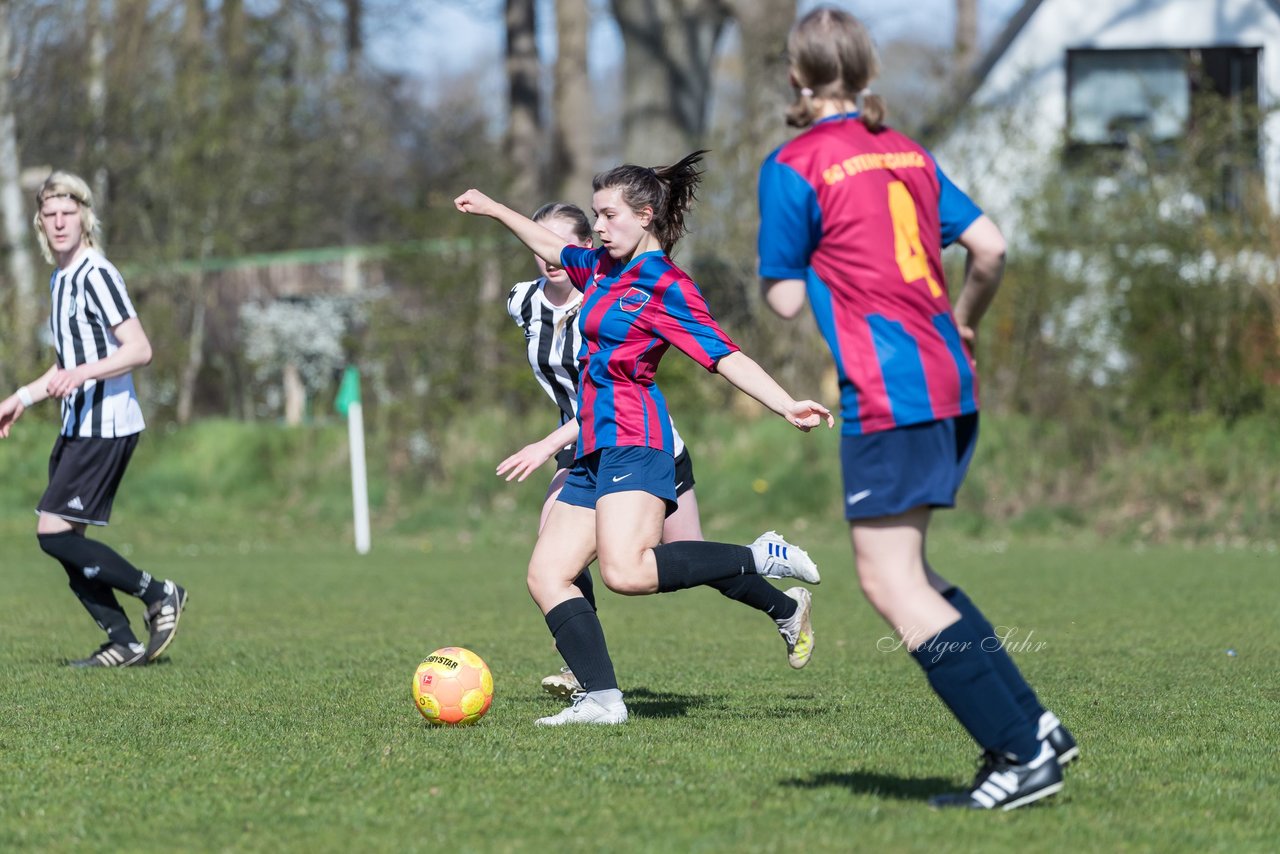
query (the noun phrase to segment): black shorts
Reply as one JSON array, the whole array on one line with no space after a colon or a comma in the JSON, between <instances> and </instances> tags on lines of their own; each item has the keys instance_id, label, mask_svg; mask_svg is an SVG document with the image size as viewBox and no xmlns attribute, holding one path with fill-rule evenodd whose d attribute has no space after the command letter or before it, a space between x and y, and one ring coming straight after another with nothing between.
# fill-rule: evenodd
<instances>
[{"instance_id":1,"label":"black shorts","mask_svg":"<svg viewBox=\"0 0 1280 854\"><path fill-rule=\"evenodd\" d=\"M73 522L97 525L107 525L117 490L139 439L139 433L116 438L87 438L59 436L51 452L49 463L49 484L37 507L37 512L50 514Z\"/></svg>"},{"instance_id":2,"label":"black shorts","mask_svg":"<svg viewBox=\"0 0 1280 854\"><path fill-rule=\"evenodd\" d=\"M686 445L683 451L675 459L675 470L676 492L677 497L693 489L695 483L691 459Z\"/></svg>"},{"instance_id":3,"label":"black shorts","mask_svg":"<svg viewBox=\"0 0 1280 854\"><path fill-rule=\"evenodd\" d=\"M683 451L674 460L675 470L676 496L678 497L693 489L695 483L691 459L686 445ZM576 445L571 445L558 452L555 457L557 469L569 469L573 467Z\"/></svg>"}]
</instances>

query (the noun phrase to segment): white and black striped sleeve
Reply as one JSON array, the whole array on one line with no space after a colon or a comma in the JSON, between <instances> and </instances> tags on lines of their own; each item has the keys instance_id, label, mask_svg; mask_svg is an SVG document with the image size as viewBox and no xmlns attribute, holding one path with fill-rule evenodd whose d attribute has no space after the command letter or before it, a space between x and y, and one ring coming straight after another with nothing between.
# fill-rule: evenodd
<instances>
[{"instance_id":1,"label":"white and black striped sleeve","mask_svg":"<svg viewBox=\"0 0 1280 854\"><path fill-rule=\"evenodd\" d=\"M86 279L86 294L90 299L94 310L103 321L107 328L112 328L137 315L130 300L122 277L113 267L95 265L88 272Z\"/></svg>"},{"instance_id":2,"label":"white and black striped sleeve","mask_svg":"<svg viewBox=\"0 0 1280 854\"><path fill-rule=\"evenodd\" d=\"M507 311L514 323L527 331L533 314L533 297L538 288L539 280L516 283L510 291L507 301Z\"/></svg>"}]
</instances>

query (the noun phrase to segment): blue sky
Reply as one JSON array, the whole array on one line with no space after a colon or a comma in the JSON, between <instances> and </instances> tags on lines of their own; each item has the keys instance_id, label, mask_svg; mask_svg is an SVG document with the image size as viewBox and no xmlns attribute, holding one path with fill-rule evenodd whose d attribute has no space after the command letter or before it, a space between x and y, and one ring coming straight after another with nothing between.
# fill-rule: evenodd
<instances>
[{"instance_id":1,"label":"blue sky","mask_svg":"<svg viewBox=\"0 0 1280 854\"><path fill-rule=\"evenodd\" d=\"M485 78L484 92L501 85L501 59L504 48L502 0L426 0L422 13L394 32L375 33L371 41L371 52L378 64L405 72L422 82L425 96L432 100L452 80L476 75ZM898 0L835 0L865 20L880 43L911 34L943 45L951 40L954 17L954 0L917 0L907 5ZM608 0L589 0L593 13L590 62L593 74L606 71L619 55L621 41L616 27L605 12ZM994 38L1024 0L979 0L980 40L985 47ZM540 36L540 47L548 58L554 51L554 34L549 26ZM554 16L554 0L539 0L541 20L550 22ZM818 4L816 0L800 0L801 12Z\"/></svg>"}]
</instances>

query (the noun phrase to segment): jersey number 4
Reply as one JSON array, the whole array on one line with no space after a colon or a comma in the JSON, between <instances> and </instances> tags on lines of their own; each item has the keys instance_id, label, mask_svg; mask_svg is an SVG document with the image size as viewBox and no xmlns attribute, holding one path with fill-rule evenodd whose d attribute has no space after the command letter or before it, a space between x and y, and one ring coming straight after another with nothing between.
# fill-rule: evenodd
<instances>
[{"instance_id":1,"label":"jersey number 4","mask_svg":"<svg viewBox=\"0 0 1280 854\"><path fill-rule=\"evenodd\" d=\"M905 184L899 180L888 183L888 204L894 232L894 241L896 261L904 280L909 283L923 279L928 285L931 295L935 298L942 296L943 290L931 274L926 253L921 242L917 212L915 202Z\"/></svg>"}]
</instances>

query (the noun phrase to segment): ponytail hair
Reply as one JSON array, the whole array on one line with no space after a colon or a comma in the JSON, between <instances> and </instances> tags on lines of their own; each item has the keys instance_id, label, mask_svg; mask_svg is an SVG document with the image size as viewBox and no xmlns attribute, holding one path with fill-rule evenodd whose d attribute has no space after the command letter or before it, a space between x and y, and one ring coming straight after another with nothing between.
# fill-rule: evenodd
<instances>
[{"instance_id":1,"label":"ponytail hair","mask_svg":"<svg viewBox=\"0 0 1280 854\"><path fill-rule=\"evenodd\" d=\"M648 207L653 211L651 231L658 240L664 252L670 254L678 240L687 233L685 217L696 198L696 193L703 171L697 168L708 150L697 150L671 166L650 168L626 164L596 175L593 181L593 191L615 188L621 190L623 200L633 212L638 214Z\"/></svg>"},{"instance_id":2,"label":"ponytail hair","mask_svg":"<svg viewBox=\"0 0 1280 854\"><path fill-rule=\"evenodd\" d=\"M787 125L808 128L819 116L816 99L853 101L858 104L860 119L871 133L879 132L884 126L887 110L884 99L867 88L880 71L878 54L868 29L859 19L842 9L827 6L817 8L802 17L793 27L788 37L787 48L793 85L796 89L796 99L786 110Z\"/></svg>"},{"instance_id":3,"label":"ponytail hair","mask_svg":"<svg viewBox=\"0 0 1280 854\"><path fill-rule=\"evenodd\" d=\"M859 106L859 118L871 133L877 133L884 128L884 123L887 116L887 107L883 97L865 88L861 94Z\"/></svg>"}]
</instances>

